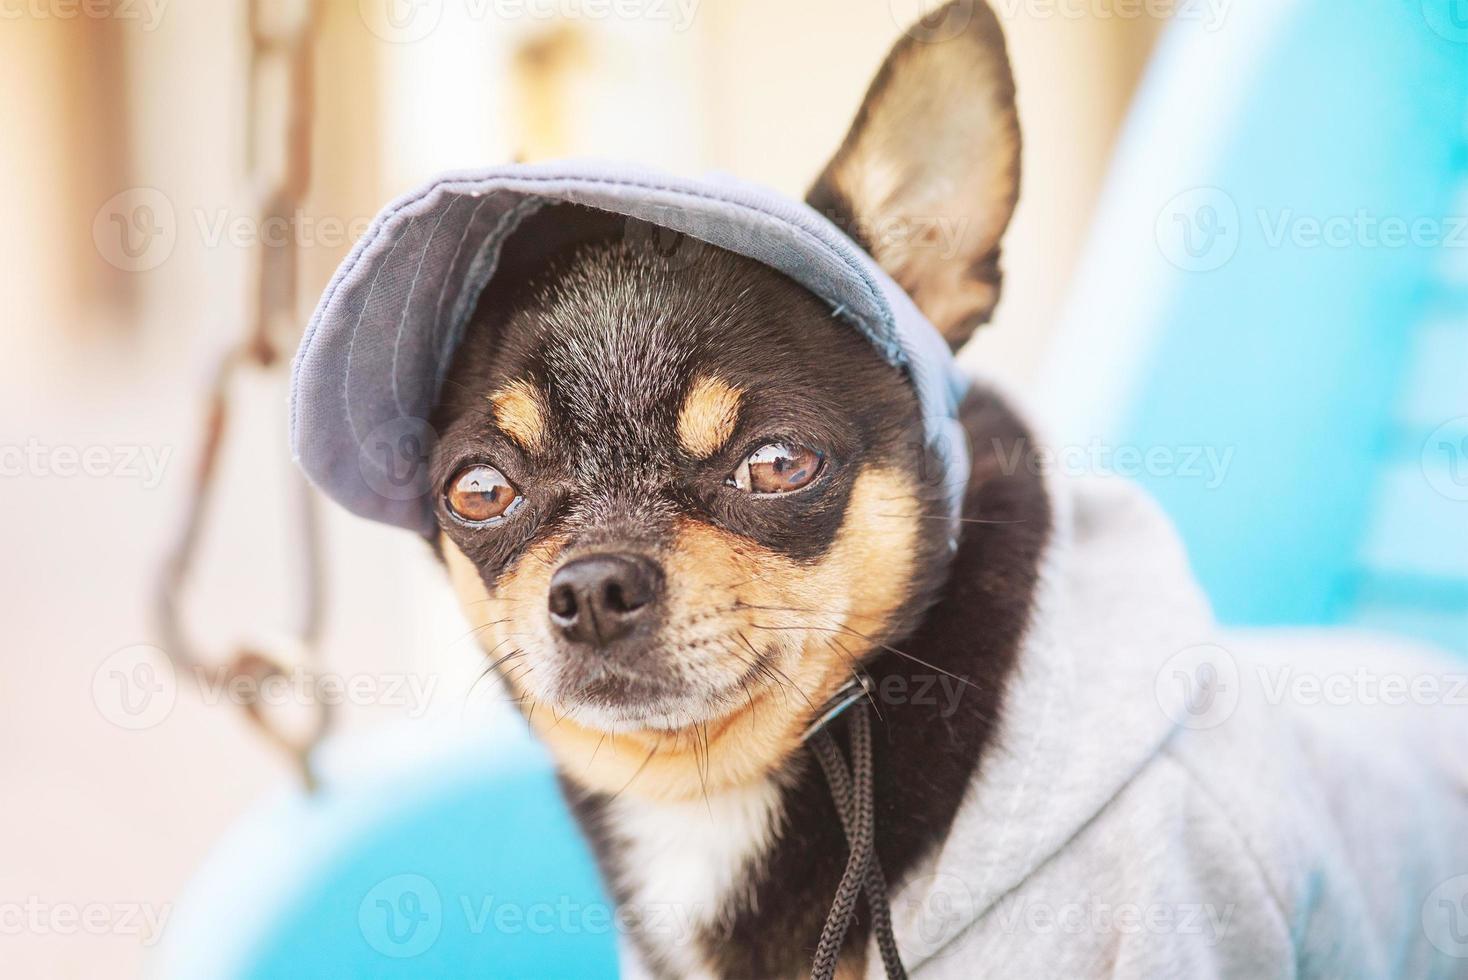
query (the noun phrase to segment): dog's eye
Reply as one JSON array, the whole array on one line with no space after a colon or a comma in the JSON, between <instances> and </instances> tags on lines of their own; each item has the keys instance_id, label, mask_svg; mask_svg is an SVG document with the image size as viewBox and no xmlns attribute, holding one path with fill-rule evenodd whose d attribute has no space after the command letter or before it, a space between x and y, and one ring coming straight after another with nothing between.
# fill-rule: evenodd
<instances>
[{"instance_id":1,"label":"dog's eye","mask_svg":"<svg viewBox=\"0 0 1468 980\"><path fill-rule=\"evenodd\" d=\"M467 522L481 524L497 522L507 516L520 499L516 489L498 469L484 464L474 464L459 469L449 481L444 493L445 504L454 515Z\"/></svg>"},{"instance_id":2,"label":"dog's eye","mask_svg":"<svg viewBox=\"0 0 1468 980\"><path fill-rule=\"evenodd\" d=\"M803 446L783 443L772 443L760 447L743 460L730 479L730 484L745 492L757 495L775 495L788 493L802 489L813 481L822 467L823 454Z\"/></svg>"}]
</instances>

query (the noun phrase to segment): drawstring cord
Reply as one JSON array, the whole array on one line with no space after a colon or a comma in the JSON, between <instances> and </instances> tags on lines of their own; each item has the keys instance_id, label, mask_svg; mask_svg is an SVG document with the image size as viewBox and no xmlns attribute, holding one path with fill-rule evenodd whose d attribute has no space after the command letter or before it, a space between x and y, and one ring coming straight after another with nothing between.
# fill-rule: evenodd
<instances>
[{"instance_id":1,"label":"drawstring cord","mask_svg":"<svg viewBox=\"0 0 1468 980\"><path fill-rule=\"evenodd\" d=\"M820 728L807 737L823 769L849 845L849 856L816 950L811 973L812 980L833 980L842 943L854 918L859 895L864 888L873 928L888 979L906 980L907 975L899 956L892 930L886 883L874 845L875 827L870 719L867 705L855 699L847 703L850 707L851 772L825 724L840 710L823 717Z\"/></svg>"}]
</instances>

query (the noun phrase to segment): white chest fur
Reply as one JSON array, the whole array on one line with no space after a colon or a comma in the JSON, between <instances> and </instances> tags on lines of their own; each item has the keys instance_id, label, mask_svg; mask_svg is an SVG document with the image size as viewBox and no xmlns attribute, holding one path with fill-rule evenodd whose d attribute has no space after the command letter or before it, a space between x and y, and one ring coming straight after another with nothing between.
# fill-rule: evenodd
<instances>
[{"instance_id":1,"label":"white chest fur","mask_svg":"<svg viewBox=\"0 0 1468 980\"><path fill-rule=\"evenodd\" d=\"M763 782L688 802L660 803L621 797L609 806L607 830L621 843L618 875L649 944L658 950L681 976L695 977L707 974L706 958L698 938L736 900L749 900L753 875L777 832L780 819L780 790L772 781Z\"/></svg>"}]
</instances>

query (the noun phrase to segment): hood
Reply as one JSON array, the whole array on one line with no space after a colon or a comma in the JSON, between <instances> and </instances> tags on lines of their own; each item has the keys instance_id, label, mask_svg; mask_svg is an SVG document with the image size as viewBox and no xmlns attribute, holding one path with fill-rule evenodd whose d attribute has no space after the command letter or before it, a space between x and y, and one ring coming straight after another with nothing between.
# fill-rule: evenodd
<instances>
[{"instance_id":1,"label":"hood","mask_svg":"<svg viewBox=\"0 0 1468 980\"><path fill-rule=\"evenodd\" d=\"M1196 694L1175 681L1178 670L1201 678L1217 635L1211 611L1189 568L1181 542L1163 513L1139 488L1119 478L1046 475L1055 517L1054 533L1045 558L1032 623L1004 701L1003 720L943 844L900 885L892 905L894 930L909 970L946 953L945 947L1060 851L1139 774L1181 728L1208 723ZM1220 681L1219 695L1233 694L1233 681Z\"/></svg>"}]
</instances>

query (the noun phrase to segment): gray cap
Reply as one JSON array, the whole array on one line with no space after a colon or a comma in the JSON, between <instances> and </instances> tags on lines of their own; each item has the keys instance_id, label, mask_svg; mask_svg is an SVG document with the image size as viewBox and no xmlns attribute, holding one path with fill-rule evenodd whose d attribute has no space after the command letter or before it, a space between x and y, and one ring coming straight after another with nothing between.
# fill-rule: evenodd
<instances>
[{"instance_id":1,"label":"gray cap","mask_svg":"<svg viewBox=\"0 0 1468 980\"><path fill-rule=\"evenodd\" d=\"M923 408L925 438L945 462L941 486L956 519L969 469L968 449L954 416L967 384L942 337L895 282L834 224L806 205L758 185L726 177L682 178L635 166L594 160L510 166L447 174L399 198L382 211L330 281L306 330L293 366L290 427L294 457L317 487L357 515L427 533L436 526L423 463L433 436L428 424L449 364L479 297L495 271L503 244L525 216L547 203L575 203L638 219L763 262L806 287L867 338L889 363L906 370Z\"/></svg>"}]
</instances>

